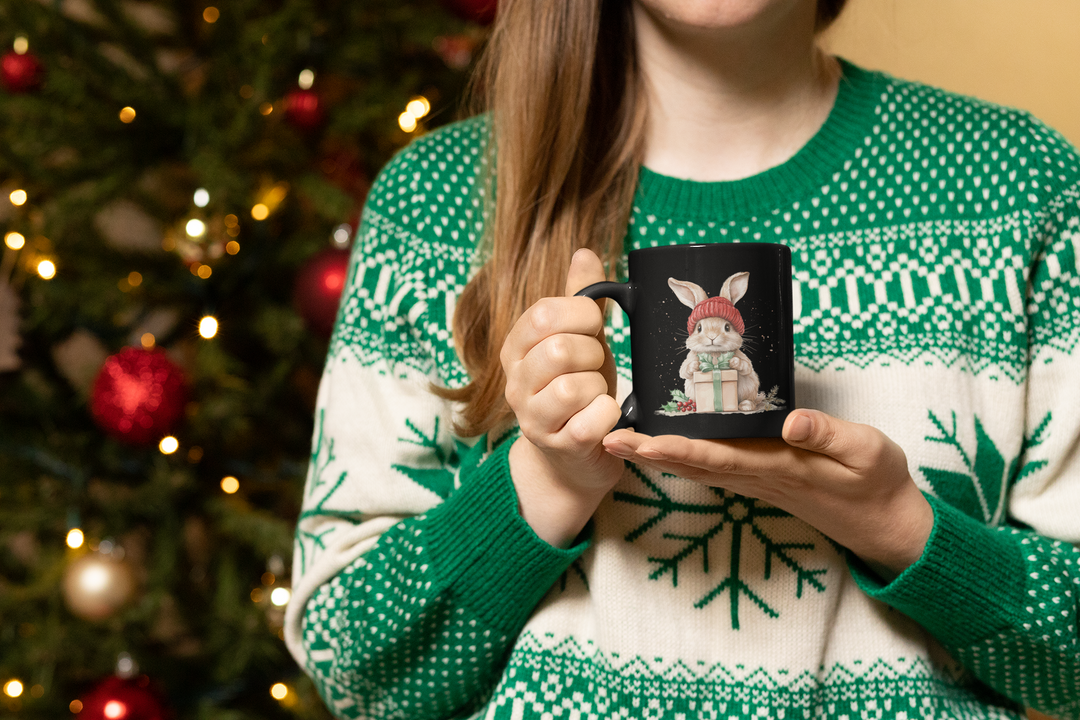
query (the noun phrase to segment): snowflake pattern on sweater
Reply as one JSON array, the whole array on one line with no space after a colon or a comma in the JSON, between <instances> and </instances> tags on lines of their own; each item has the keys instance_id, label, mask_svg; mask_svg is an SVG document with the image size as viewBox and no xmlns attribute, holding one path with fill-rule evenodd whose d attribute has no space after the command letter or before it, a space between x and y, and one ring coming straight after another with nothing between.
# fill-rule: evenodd
<instances>
[{"instance_id":1,"label":"snowflake pattern on sweater","mask_svg":"<svg viewBox=\"0 0 1080 720\"><path fill-rule=\"evenodd\" d=\"M1080 542L1080 459L1071 454L1080 426L1080 156L1063 138L1028 114L844 64L837 105L813 139L786 163L749 179L699 184L643 170L627 234L626 249L692 242L782 242L793 250L797 397L806 406L877 427L906 450L912 476L930 499L936 523L923 558L885 586L861 562L797 519L765 504L631 466L594 517L589 537L567 551L542 544L518 515L506 454L513 438L455 439L450 431L454 409L428 392L430 381L458 387L468 379L454 352L450 326L456 299L475 270L485 221L485 118L456 123L415 141L385 168L368 198L320 392L311 470L298 529L293 601L287 613L286 641L337 716L345 718L913 718L1017 718L1026 704L1065 720L1080 719L1079 553L1069 542ZM626 316L615 311L607 329L624 395L631 380Z\"/></svg>"}]
</instances>

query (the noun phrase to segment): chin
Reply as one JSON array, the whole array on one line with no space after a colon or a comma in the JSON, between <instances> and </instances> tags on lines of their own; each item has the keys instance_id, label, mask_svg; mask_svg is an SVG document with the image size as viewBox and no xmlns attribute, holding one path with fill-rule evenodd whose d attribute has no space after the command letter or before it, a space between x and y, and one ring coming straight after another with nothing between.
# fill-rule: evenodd
<instances>
[{"instance_id":1,"label":"chin","mask_svg":"<svg viewBox=\"0 0 1080 720\"><path fill-rule=\"evenodd\" d=\"M808 3L813 4L814 0L632 0L657 18L662 18L671 23L690 28L712 29L735 28L753 23L756 20L771 13L788 11L798 5Z\"/></svg>"}]
</instances>

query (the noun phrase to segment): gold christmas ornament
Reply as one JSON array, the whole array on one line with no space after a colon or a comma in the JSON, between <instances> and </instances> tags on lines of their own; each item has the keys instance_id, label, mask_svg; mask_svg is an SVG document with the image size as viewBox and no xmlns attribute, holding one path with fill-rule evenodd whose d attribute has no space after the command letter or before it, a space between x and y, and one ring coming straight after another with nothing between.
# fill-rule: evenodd
<instances>
[{"instance_id":1,"label":"gold christmas ornament","mask_svg":"<svg viewBox=\"0 0 1080 720\"><path fill-rule=\"evenodd\" d=\"M116 552L108 554L92 552L83 555L71 563L65 572L63 580L63 590L66 603L72 613L84 619L95 621L110 617L130 600L135 590L134 576L129 565L120 558Z\"/></svg>"}]
</instances>

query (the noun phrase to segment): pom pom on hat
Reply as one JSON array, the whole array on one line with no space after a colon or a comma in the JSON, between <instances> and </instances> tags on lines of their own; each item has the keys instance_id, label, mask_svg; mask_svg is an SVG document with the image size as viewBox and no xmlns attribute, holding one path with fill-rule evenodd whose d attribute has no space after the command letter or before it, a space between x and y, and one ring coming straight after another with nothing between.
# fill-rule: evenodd
<instances>
[{"instance_id":1,"label":"pom pom on hat","mask_svg":"<svg viewBox=\"0 0 1080 720\"><path fill-rule=\"evenodd\" d=\"M729 321L740 336L744 334L744 323L740 313L728 299L721 297L711 297L697 304L694 308L688 320L688 334L692 335L696 324L702 319L708 317L718 317Z\"/></svg>"}]
</instances>

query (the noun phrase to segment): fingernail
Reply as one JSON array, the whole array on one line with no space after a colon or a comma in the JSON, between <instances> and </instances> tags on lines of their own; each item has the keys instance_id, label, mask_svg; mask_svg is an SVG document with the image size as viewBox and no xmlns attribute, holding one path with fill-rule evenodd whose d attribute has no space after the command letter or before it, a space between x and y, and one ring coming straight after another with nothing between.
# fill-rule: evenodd
<instances>
[{"instance_id":1,"label":"fingernail","mask_svg":"<svg viewBox=\"0 0 1080 720\"><path fill-rule=\"evenodd\" d=\"M605 449L608 453L620 458L631 458L634 454L634 450L624 443L616 440L604 444Z\"/></svg>"},{"instance_id":2,"label":"fingernail","mask_svg":"<svg viewBox=\"0 0 1080 720\"><path fill-rule=\"evenodd\" d=\"M667 455L658 450L651 448L644 448L646 449L639 448L637 452L640 455L649 459L658 460L663 460L667 459Z\"/></svg>"},{"instance_id":3,"label":"fingernail","mask_svg":"<svg viewBox=\"0 0 1080 720\"><path fill-rule=\"evenodd\" d=\"M798 415L791 423L788 434L788 439L799 442L806 440L811 434L813 427L812 419L805 415Z\"/></svg>"}]
</instances>

